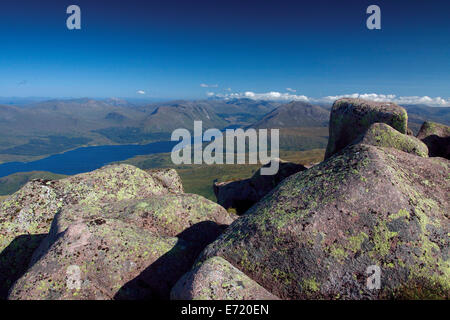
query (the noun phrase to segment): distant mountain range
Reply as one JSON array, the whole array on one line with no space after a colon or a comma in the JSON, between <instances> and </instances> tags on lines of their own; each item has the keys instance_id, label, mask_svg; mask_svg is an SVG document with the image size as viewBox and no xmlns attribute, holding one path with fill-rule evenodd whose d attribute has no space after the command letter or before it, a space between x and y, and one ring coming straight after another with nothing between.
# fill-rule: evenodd
<instances>
[{"instance_id":1,"label":"distant mountain range","mask_svg":"<svg viewBox=\"0 0 450 320\"><path fill-rule=\"evenodd\" d=\"M172 131L178 128L192 129L194 120L203 120L203 129L216 128L220 129L237 127L248 128L287 128L292 136L295 132L290 128L299 128L328 127L330 105L316 105L297 101L286 103L271 101L257 101L249 99L209 100L156 102L148 104L135 104L122 99L113 98L100 100L85 98L83 99L55 100L39 101L18 106L12 105L0 105L0 162L11 161L26 161L47 155L61 152L86 145L145 143L161 140L168 140ZM450 125L450 108L440 108L421 105L407 105L410 126L416 133L425 119Z\"/></svg>"},{"instance_id":2,"label":"distant mountain range","mask_svg":"<svg viewBox=\"0 0 450 320\"><path fill-rule=\"evenodd\" d=\"M170 139L170 133L177 128L183 128L192 129L195 120L202 120L204 129L211 128L244 127L260 119L263 115L279 106L279 103L262 101L260 102L248 99L237 99L228 101L212 100L158 102L144 105L131 103L120 99L108 99L100 100L85 98L82 99L51 100L28 103L21 106L7 105L0 105L0 162L11 161L27 161L39 157L64 151L86 145L93 145L143 143Z\"/></svg>"},{"instance_id":3,"label":"distant mountain range","mask_svg":"<svg viewBox=\"0 0 450 320\"><path fill-rule=\"evenodd\" d=\"M402 105L407 110L408 116L408 125L414 132L416 135L424 121L429 120L443 124L450 125L450 107L432 107L425 105Z\"/></svg>"}]
</instances>

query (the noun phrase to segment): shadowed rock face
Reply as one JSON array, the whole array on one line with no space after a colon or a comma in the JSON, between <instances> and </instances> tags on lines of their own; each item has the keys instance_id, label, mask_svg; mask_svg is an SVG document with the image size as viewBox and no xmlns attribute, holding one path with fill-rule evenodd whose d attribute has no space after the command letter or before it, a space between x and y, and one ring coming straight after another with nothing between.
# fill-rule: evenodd
<instances>
[{"instance_id":1,"label":"shadowed rock face","mask_svg":"<svg viewBox=\"0 0 450 320\"><path fill-rule=\"evenodd\" d=\"M429 151L429 155L432 157L442 157L450 160L450 127L445 125L433 122L428 121L424 122L417 136L417 138L423 141L428 147Z\"/></svg>"},{"instance_id":2,"label":"shadowed rock face","mask_svg":"<svg viewBox=\"0 0 450 320\"><path fill-rule=\"evenodd\" d=\"M407 134L407 114L404 108L392 103L382 103L357 99L344 98L336 101L333 105L330 118L329 131L329 139L325 156L325 159L327 159L357 139L360 135L364 134L373 123L385 123L403 134Z\"/></svg>"},{"instance_id":3,"label":"shadowed rock face","mask_svg":"<svg viewBox=\"0 0 450 320\"><path fill-rule=\"evenodd\" d=\"M170 289L179 277L190 268L194 259L205 246L216 238L233 219L222 207L199 196L180 193L176 182L181 180L175 172L165 170L147 173L132 166L120 165L106 167L93 172L57 181L32 181L2 204L1 217L7 221L2 226L3 242L8 248L2 252L1 259L3 296L7 293L12 283L20 277L11 292L10 299L83 299L112 298L123 299L152 297L157 298L168 298ZM65 281L66 271L72 264L81 267L84 287L78 292L68 290ZM50 228L49 236L44 238L38 234L47 233ZM32 234L31 238L24 238L21 234Z\"/></svg>"},{"instance_id":4,"label":"shadowed rock face","mask_svg":"<svg viewBox=\"0 0 450 320\"><path fill-rule=\"evenodd\" d=\"M303 165L281 161L279 161L279 171L274 175L261 175L259 169L251 178L247 179L234 181L215 183L213 187L218 203L226 209L235 208L238 214L243 214L252 206L278 185L283 179L295 173L306 170L307 169ZM268 163L265 167L269 166Z\"/></svg>"},{"instance_id":5,"label":"shadowed rock face","mask_svg":"<svg viewBox=\"0 0 450 320\"><path fill-rule=\"evenodd\" d=\"M348 147L326 161L306 171L295 174L286 179L271 193L255 205L243 216L237 220L214 242L205 249L198 261L202 263L215 256L220 256L273 294L283 299L307 299L314 298L337 299L440 298L449 298L450 287L449 260L449 202L450 182L448 178L450 162L439 158L423 158L390 148L383 148L360 144ZM366 285L366 269L374 264L381 268L381 290L370 290Z\"/></svg>"},{"instance_id":6,"label":"shadowed rock face","mask_svg":"<svg viewBox=\"0 0 450 320\"><path fill-rule=\"evenodd\" d=\"M198 267L187 273L182 277L173 288L171 292L171 299L176 300L276 300L280 299L269 292L221 257L214 257L206 261Z\"/></svg>"},{"instance_id":7,"label":"shadowed rock face","mask_svg":"<svg viewBox=\"0 0 450 320\"><path fill-rule=\"evenodd\" d=\"M409 153L417 155L423 157L428 157L428 149L426 145L418 139L413 136L403 134L394 129L386 124L382 123L376 123L371 125L364 135L359 139L357 143L367 144L382 147L386 147L393 148Z\"/></svg>"}]
</instances>

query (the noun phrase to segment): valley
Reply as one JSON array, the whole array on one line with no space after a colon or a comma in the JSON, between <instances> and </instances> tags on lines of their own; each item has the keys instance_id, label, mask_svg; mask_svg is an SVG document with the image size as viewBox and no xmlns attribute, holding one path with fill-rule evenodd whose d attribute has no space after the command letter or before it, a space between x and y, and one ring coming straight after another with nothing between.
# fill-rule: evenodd
<instances>
[{"instance_id":1,"label":"valley","mask_svg":"<svg viewBox=\"0 0 450 320\"><path fill-rule=\"evenodd\" d=\"M257 128L280 128L280 158L302 164L321 162L328 139L328 122L330 111L330 105L316 105L298 101L286 103L248 99L206 100L189 101L184 100L150 103L132 103L119 99L106 99L100 100L84 98L69 100L52 100L29 103L21 106L0 105L0 166L2 173L0 180L0 196L11 194L32 179L54 179L68 175L90 171L111 162L122 162L132 164L143 169L165 168L174 167L179 171L187 192L200 194L211 200L215 200L211 185L215 180L224 181L251 176L260 165L185 165L175 166L171 161L169 151L172 144L164 142L169 141L172 130L179 128L192 129L194 120L201 120L205 130L209 128ZM432 120L450 124L450 108L440 108L421 105L407 105L410 127L416 134L424 120ZM163 140L161 147L145 147ZM61 166L65 163L71 171ZM10 162L25 162L16 164Z\"/></svg>"}]
</instances>

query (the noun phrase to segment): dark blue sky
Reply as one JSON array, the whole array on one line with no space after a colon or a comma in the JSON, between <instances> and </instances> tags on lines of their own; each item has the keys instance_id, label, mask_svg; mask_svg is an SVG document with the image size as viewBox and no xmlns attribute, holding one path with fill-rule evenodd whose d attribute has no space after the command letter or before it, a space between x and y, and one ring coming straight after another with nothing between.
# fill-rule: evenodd
<instances>
[{"instance_id":1,"label":"dark blue sky","mask_svg":"<svg viewBox=\"0 0 450 320\"><path fill-rule=\"evenodd\" d=\"M204 98L208 92L224 95L249 91L257 93L277 92L316 97L354 93L394 94L398 96L424 96L449 98L450 70L450 1L376 0L252 1L247 0L174 1L114 0L104 1L82 0L35 1L1 0L0 5L0 96L97 97L112 97ZM72 4L80 5L82 13L82 30L71 31L66 28L66 7ZM366 9L371 3L381 6L382 30L371 31L366 28ZM145 95L136 92L145 90Z\"/></svg>"}]
</instances>

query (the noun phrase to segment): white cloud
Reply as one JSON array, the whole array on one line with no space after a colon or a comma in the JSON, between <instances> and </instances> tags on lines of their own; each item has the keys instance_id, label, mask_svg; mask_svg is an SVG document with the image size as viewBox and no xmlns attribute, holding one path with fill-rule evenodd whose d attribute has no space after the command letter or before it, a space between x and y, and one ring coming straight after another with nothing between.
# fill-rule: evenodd
<instances>
[{"instance_id":1,"label":"white cloud","mask_svg":"<svg viewBox=\"0 0 450 320\"><path fill-rule=\"evenodd\" d=\"M290 88L286 88L286 91L290 92L295 93L297 90Z\"/></svg>"},{"instance_id":2,"label":"white cloud","mask_svg":"<svg viewBox=\"0 0 450 320\"><path fill-rule=\"evenodd\" d=\"M344 95L328 96L317 98L309 97L304 95L294 94L290 92L281 93L281 92L274 91L263 93L256 93L252 91L248 91L243 92L221 94L217 94L210 92L206 93L210 97L216 97L225 99L242 98L246 98L256 100L294 101L317 102L321 102L332 103L337 100L344 97L355 98L359 98L379 102L393 102L400 105L411 104L424 104L434 106L450 107L450 99L446 99L441 97L417 96L399 96L392 94L360 93L356 93Z\"/></svg>"},{"instance_id":3,"label":"white cloud","mask_svg":"<svg viewBox=\"0 0 450 320\"><path fill-rule=\"evenodd\" d=\"M138 90L137 93L143 95L147 94L146 93L146 92L142 90Z\"/></svg>"},{"instance_id":4,"label":"white cloud","mask_svg":"<svg viewBox=\"0 0 450 320\"><path fill-rule=\"evenodd\" d=\"M303 95L298 95L287 93L282 93L274 91L269 92L265 93L256 93L251 91L247 91L243 93L216 94L215 96L219 98L231 99L236 98L246 98L256 100L269 100L290 101L294 100L303 101L309 101L309 98Z\"/></svg>"},{"instance_id":5,"label":"white cloud","mask_svg":"<svg viewBox=\"0 0 450 320\"><path fill-rule=\"evenodd\" d=\"M218 86L218 84L211 84L213 85L203 83L199 85L201 86L199 87L208 88L217 88Z\"/></svg>"},{"instance_id":6,"label":"white cloud","mask_svg":"<svg viewBox=\"0 0 450 320\"><path fill-rule=\"evenodd\" d=\"M373 101L380 102L393 102L401 105L404 104L424 104L434 106L450 106L450 99L445 99L440 97L418 96L399 96L392 94L384 95L386 94L379 94L373 93L367 94L352 93L354 94L331 96L329 96L317 99L317 101L322 102L333 102L338 99L346 97L355 98L360 98Z\"/></svg>"}]
</instances>

